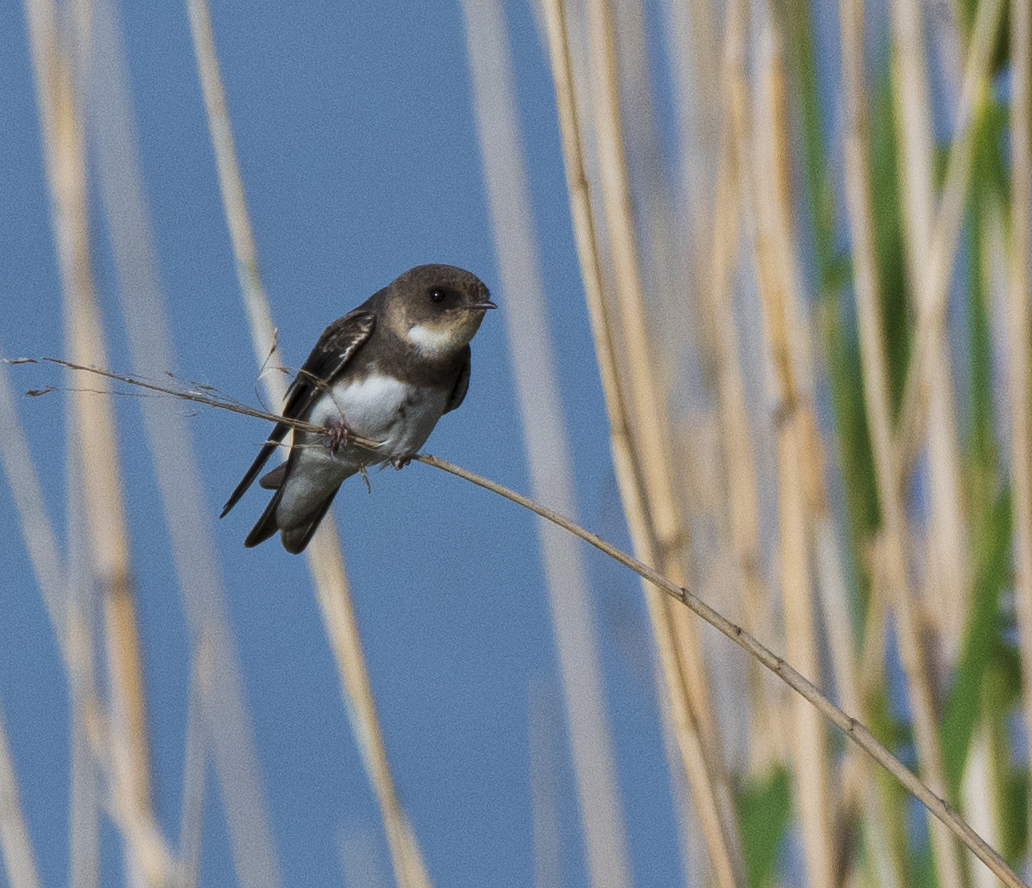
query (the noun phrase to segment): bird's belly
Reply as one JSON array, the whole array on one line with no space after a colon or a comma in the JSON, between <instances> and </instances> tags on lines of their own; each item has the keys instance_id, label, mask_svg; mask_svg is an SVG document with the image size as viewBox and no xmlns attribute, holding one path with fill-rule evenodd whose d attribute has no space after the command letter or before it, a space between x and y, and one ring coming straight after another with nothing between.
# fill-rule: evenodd
<instances>
[{"instance_id":1,"label":"bird's belly","mask_svg":"<svg viewBox=\"0 0 1032 888\"><path fill-rule=\"evenodd\" d=\"M389 376L370 375L363 380L340 382L314 406L309 422L319 425L342 420L355 435L381 443L374 456L363 462L378 462L392 457L415 453L423 445L444 411L448 393L436 388L425 388L403 383Z\"/></svg>"},{"instance_id":2,"label":"bird's belly","mask_svg":"<svg viewBox=\"0 0 1032 888\"><path fill-rule=\"evenodd\" d=\"M318 399L306 419L310 423L321 426L342 420L355 435L381 444L375 451L356 446L342 446L335 452L331 452L324 435L300 432L294 434L295 465L283 488L277 514L278 526L288 528L306 522L343 481L366 465L385 462L394 457L413 455L423 445L444 411L447 395L438 389L410 386L386 376L369 376L365 380L338 385Z\"/></svg>"}]
</instances>

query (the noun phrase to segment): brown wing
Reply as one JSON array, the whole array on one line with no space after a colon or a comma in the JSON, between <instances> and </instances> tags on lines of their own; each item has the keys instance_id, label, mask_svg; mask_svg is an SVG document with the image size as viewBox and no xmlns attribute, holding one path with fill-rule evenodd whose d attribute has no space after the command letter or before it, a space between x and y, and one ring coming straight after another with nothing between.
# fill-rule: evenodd
<instances>
[{"instance_id":1,"label":"brown wing","mask_svg":"<svg viewBox=\"0 0 1032 888\"><path fill-rule=\"evenodd\" d=\"M336 320L325 329L302 367L288 389L282 416L289 419L302 419L320 393L326 390L346 368L358 350L371 337L377 317L363 306ZM220 517L224 517L240 499L260 472L270 456L286 435L290 425L278 422L258 455L225 504Z\"/></svg>"}]
</instances>

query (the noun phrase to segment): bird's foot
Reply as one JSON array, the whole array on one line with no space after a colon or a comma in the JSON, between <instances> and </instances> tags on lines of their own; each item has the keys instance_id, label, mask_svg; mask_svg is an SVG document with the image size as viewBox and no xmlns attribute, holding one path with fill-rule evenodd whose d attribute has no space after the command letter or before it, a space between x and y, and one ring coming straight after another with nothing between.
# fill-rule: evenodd
<instances>
[{"instance_id":1,"label":"bird's foot","mask_svg":"<svg viewBox=\"0 0 1032 888\"><path fill-rule=\"evenodd\" d=\"M413 453L392 457L390 462L396 470L399 470L411 463L416 454Z\"/></svg>"},{"instance_id":2,"label":"bird's foot","mask_svg":"<svg viewBox=\"0 0 1032 888\"><path fill-rule=\"evenodd\" d=\"M326 445L330 452L335 454L343 447L349 446L354 435L351 429L346 425L343 420L327 422L324 427L327 435Z\"/></svg>"}]
</instances>

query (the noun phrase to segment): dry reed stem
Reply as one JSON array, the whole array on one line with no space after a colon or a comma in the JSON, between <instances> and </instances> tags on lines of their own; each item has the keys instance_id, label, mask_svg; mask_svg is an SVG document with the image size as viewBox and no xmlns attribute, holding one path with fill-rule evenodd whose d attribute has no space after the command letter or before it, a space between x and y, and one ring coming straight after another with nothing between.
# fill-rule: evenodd
<instances>
[{"instance_id":1,"label":"dry reed stem","mask_svg":"<svg viewBox=\"0 0 1032 888\"><path fill-rule=\"evenodd\" d=\"M82 485L78 477L83 467L74 451L75 439L73 427L70 421L66 427L66 446L65 450L68 565L68 588L63 611L68 644L65 668L68 684L69 712L69 791L68 814L69 849L69 881L71 888L96 888L99 881L100 842L100 815L103 803L100 782L103 743L94 672L94 640L96 605L89 562L86 513ZM71 421L75 410L66 402L66 413Z\"/></svg>"},{"instance_id":2,"label":"dry reed stem","mask_svg":"<svg viewBox=\"0 0 1032 888\"><path fill-rule=\"evenodd\" d=\"M841 551L837 538L837 527L828 499L822 441L817 425L816 412L811 401L801 415L804 438L802 467L811 520L810 532L816 576L816 594L823 608L825 618L821 627L827 631L826 640L831 654L836 681L845 709L867 715L862 701L866 699L858 667L859 656L853 637L853 625ZM901 861L889 853L890 839L886 825L896 819L896 813L875 778L870 762L865 756L852 755L857 764L854 768L863 781L861 792L839 793L836 825L842 829L848 820L847 808L851 805L856 813L864 812L867 837L878 876L878 884L884 888L902 885ZM869 607L870 633L880 632L883 625L876 607ZM882 670L880 665L866 675L871 682ZM841 852L837 852L836 863L844 863ZM847 782L840 770L840 783Z\"/></svg>"},{"instance_id":3,"label":"dry reed stem","mask_svg":"<svg viewBox=\"0 0 1032 888\"><path fill-rule=\"evenodd\" d=\"M993 41L1002 11L1002 0L990 0L979 5L964 71L955 127L956 135L950 149L936 224L931 234L925 262L918 259L919 271L914 282L918 294L915 339L907 373L896 435L897 465L901 484L916 458L925 417L924 407L926 378L943 340L950 275L962 227L972 160L974 133L970 124L974 107L987 81L992 55ZM904 97L910 96L905 84L901 91ZM907 73L898 75L904 84Z\"/></svg>"},{"instance_id":4,"label":"dry reed stem","mask_svg":"<svg viewBox=\"0 0 1032 888\"><path fill-rule=\"evenodd\" d=\"M911 264L927 261L935 213L931 148L933 142L929 110L931 106L921 7L907 0L891 0L891 65L894 105L900 155L899 163L903 212ZM911 282L915 289L919 289L921 276L912 274L915 266L911 265ZM924 303L924 299L916 299L918 310Z\"/></svg>"},{"instance_id":5,"label":"dry reed stem","mask_svg":"<svg viewBox=\"0 0 1032 888\"><path fill-rule=\"evenodd\" d=\"M993 749L988 736L987 721L981 721L976 726L971 738L959 792L965 803L965 811L971 826L991 842L998 842L1000 818L996 816L999 810L997 794L994 790L995 777L1001 763L994 761ZM972 874L971 882L974 888L997 888L997 884L991 873L980 868Z\"/></svg>"},{"instance_id":6,"label":"dry reed stem","mask_svg":"<svg viewBox=\"0 0 1032 888\"><path fill-rule=\"evenodd\" d=\"M574 513L573 469L564 421L529 201L525 165L512 76L512 64L501 3L467 0L463 5L480 146L496 251L508 311L504 313L534 496L565 513ZM581 554L574 540L552 525L541 521L538 527L569 728L569 734L590 883L598 888L628 886L631 879L618 787L587 580Z\"/></svg>"},{"instance_id":7,"label":"dry reed stem","mask_svg":"<svg viewBox=\"0 0 1032 888\"><path fill-rule=\"evenodd\" d=\"M815 516L814 541L819 578L817 588L824 611L835 680L844 710L865 714L864 698L858 673L857 652L852 637L852 618L849 612L848 593L833 525L829 514ZM848 821L851 810L862 822L869 848L868 858L882 888L903 888L904 879L899 858L892 853L890 837L886 826L896 815L879 787L873 765L868 757L855 753L848 756L842 767L842 797L840 812L843 821Z\"/></svg>"},{"instance_id":8,"label":"dry reed stem","mask_svg":"<svg viewBox=\"0 0 1032 888\"><path fill-rule=\"evenodd\" d=\"M1032 230L1032 135L1030 131L1032 108L1032 12L1027 0L1014 0L1011 5L1011 111L1011 230L1010 237L1007 340L1008 354L1007 376L1011 442L1010 462L1015 576L1014 582L1023 678L1022 702L1027 730L1032 733L1032 474L1032 418L1030 414L1030 353L1032 349L1032 333L1030 329L1030 303L1032 299Z\"/></svg>"},{"instance_id":9,"label":"dry reed stem","mask_svg":"<svg viewBox=\"0 0 1032 888\"><path fill-rule=\"evenodd\" d=\"M234 251L238 279L256 353L261 366L281 366L282 362L268 300L259 276L255 245L224 92L210 18L206 0L187 0L187 8L199 78L202 88L209 130L216 162L226 221ZM273 373L263 375L262 380L273 404L282 403L287 386L282 376Z\"/></svg>"},{"instance_id":10,"label":"dry reed stem","mask_svg":"<svg viewBox=\"0 0 1032 888\"><path fill-rule=\"evenodd\" d=\"M955 600L965 589L952 584L971 574L966 558L956 561L958 551L967 549L959 496L955 433L948 387L949 369L948 348L944 338L945 295L961 223L972 148L972 127L965 126L952 150L946 190L934 228L929 101L919 7L899 0L893 6L895 48L894 93L904 162L901 171L909 276L918 296L917 344L911 362L913 375L908 377L900 437L906 447L917 388L930 385L930 409L937 419L929 428L931 489L937 500L932 503L932 553L941 555L952 578L943 591L947 600ZM888 475L878 483L884 509L898 508L898 520L894 519L889 542L900 635L900 655L908 681L918 755L930 786L940 792L945 783L931 691L920 626L905 575L906 527L901 500L902 470L894 458L877 471ZM980 4L966 69L961 101L969 103L988 63L989 45L1001 7L1000 0ZM937 870L943 888L959 888L963 880L952 842L933 824L929 824ZM892 507L884 496L891 496L897 505ZM962 104L962 114L971 106ZM932 578L942 581L941 572Z\"/></svg>"},{"instance_id":11,"label":"dry reed stem","mask_svg":"<svg viewBox=\"0 0 1032 888\"><path fill-rule=\"evenodd\" d=\"M90 571L103 585L107 657L112 716L115 728L112 795L122 815L117 821L122 827L129 868L151 871L142 855L146 853L134 838L152 825L145 695L134 599L130 583L128 545L113 409L108 399L89 399L79 394L73 402L71 451L82 460L82 469L74 476L82 480L89 517L88 541L95 563ZM57 37L54 4L27 3L42 141L65 311L66 344L74 359L106 364L106 354L93 285L88 225L87 193L82 124L73 85L71 60Z\"/></svg>"},{"instance_id":12,"label":"dry reed stem","mask_svg":"<svg viewBox=\"0 0 1032 888\"><path fill-rule=\"evenodd\" d=\"M0 712L0 850L10 888L41 888L33 851L20 802L17 784L2 714Z\"/></svg>"},{"instance_id":13,"label":"dry reed stem","mask_svg":"<svg viewBox=\"0 0 1032 888\"><path fill-rule=\"evenodd\" d=\"M281 882L238 665L226 614L218 562L213 548L210 512L201 487L193 443L183 417L168 411L151 399L141 399L142 413L169 533L171 551L193 643L210 636L214 655L212 688L206 713L237 877L244 884L276 888ZM90 71L90 130L96 150L99 189L109 228L130 353L137 374L154 376L168 370L174 364L150 223L145 199L120 26L112 0L99 0L79 35L85 70Z\"/></svg>"},{"instance_id":14,"label":"dry reed stem","mask_svg":"<svg viewBox=\"0 0 1032 888\"><path fill-rule=\"evenodd\" d=\"M727 493L725 504L730 535L730 557L741 591L744 626L759 637L770 636L769 596L761 572L758 493L752 429L749 422L732 299L733 278L738 254L740 229L743 223L740 197L742 172L737 163L733 129L729 121L721 127L719 158L710 236L700 223L696 236L703 244L698 261L709 263L709 275L701 294L701 312L714 368L718 421L724 468L722 483ZM778 734L758 664L749 665L750 699L754 720L750 751L754 764L763 754L760 748ZM731 102L731 84L745 32L741 3L736 3L729 9L718 73L722 87L714 95ZM709 10L696 16L704 21L708 20ZM717 557L727 557L723 551Z\"/></svg>"},{"instance_id":15,"label":"dry reed stem","mask_svg":"<svg viewBox=\"0 0 1032 888\"><path fill-rule=\"evenodd\" d=\"M651 346L653 376L657 381L657 391L663 392L661 403L672 403L679 390L680 363L687 350L705 351L705 347L692 333L695 323L695 302L687 296L696 289L695 270L689 262L674 209L676 192L671 189L652 81L644 0L623 0L610 6L614 27L615 52L620 61L618 72L625 151L635 161L628 173L634 195L642 286L649 294L649 317L645 319ZM693 512L706 511L678 494L674 498ZM679 441L683 434L679 431L671 437ZM671 425L675 421L668 415L666 422Z\"/></svg>"},{"instance_id":16,"label":"dry reed stem","mask_svg":"<svg viewBox=\"0 0 1032 888\"><path fill-rule=\"evenodd\" d=\"M605 402L618 483L625 485L632 495L624 498L624 486L620 489L626 513L633 503L636 507L628 517L632 532L640 531L643 541L649 537L648 519L639 493L642 484L634 457L623 392L616 360L612 326L605 300L598 246L582 149L582 140L574 92L572 62L566 26L564 0L543 0L552 70L574 233Z\"/></svg>"},{"instance_id":17,"label":"dry reed stem","mask_svg":"<svg viewBox=\"0 0 1032 888\"><path fill-rule=\"evenodd\" d=\"M323 624L335 658L345 699L353 703L347 709L352 731L380 806L396 879L403 888L422 888L431 884L416 839L400 803L390 769L367 672L338 535L331 515L327 516L305 554L314 581ZM237 264L237 271L257 362L261 368L271 357L280 363L269 302L259 277L257 258L221 77L206 0L187 0L195 53L217 166L225 214ZM264 374L262 378L271 403L282 403L286 386L279 374Z\"/></svg>"},{"instance_id":18,"label":"dry reed stem","mask_svg":"<svg viewBox=\"0 0 1032 888\"><path fill-rule=\"evenodd\" d=\"M679 848L685 884L690 886L696 884L711 885L715 883L714 875L704 835L699 828L697 812L692 802L692 792L684 766L669 695L664 691L658 695L657 704L661 725L664 751L670 777L674 814L674 826L679 842ZM665 680L659 659L654 657L652 666L656 687L662 691Z\"/></svg>"},{"instance_id":19,"label":"dry reed stem","mask_svg":"<svg viewBox=\"0 0 1032 888\"><path fill-rule=\"evenodd\" d=\"M953 403L950 352L945 329L946 307L950 277L965 212L975 136L971 121L973 108L984 91L1004 0L979 4L968 52L956 121L957 135L951 148L943 193L933 228L923 209L934 202L927 170L932 144L922 144L928 124L912 120L914 115L929 116L929 111L911 93L913 85L908 82L896 84L903 145L913 142L903 154L913 166L903 168L903 181L908 187L905 201L908 269L917 308L915 344L905 384L898 439L900 483L904 482L916 452L922 428L927 428L930 482L928 582L937 589L936 606L930 613L939 630L943 656L951 662L958 646L967 614L972 573ZM919 34L901 34L902 56L923 56Z\"/></svg>"},{"instance_id":20,"label":"dry reed stem","mask_svg":"<svg viewBox=\"0 0 1032 888\"><path fill-rule=\"evenodd\" d=\"M648 504L662 558L670 559L688 543L674 497L668 440L669 430L664 418L664 398L654 377L648 334L645 325L645 307L624 151L614 42L608 0L589 5L589 19L593 75L594 121L598 140L601 192L607 226L630 383L636 448L639 452Z\"/></svg>"},{"instance_id":21,"label":"dry reed stem","mask_svg":"<svg viewBox=\"0 0 1032 888\"><path fill-rule=\"evenodd\" d=\"M897 614L900 656L907 682L917 755L928 783L938 793L945 785L929 680L909 584L906 557L906 521L893 440L889 384L889 365L884 350L880 304L878 299L868 188L862 188L866 163L858 153L863 149L854 136L846 143L847 161L854 177L847 180L846 193L854 239L854 256L859 261L854 288L860 332L861 358L865 382L864 394L881 516L880 563L874 571L874 588L890 602ZM932 821L929 826L937 871L942 885L960 888L960 868L953 846ZM905 52L901 76L923 77L923 71L912 71L913 59ZM850 122L855 125L856 108L849 106ZM920 169L921 154L910 165ZM916 169L910 169L909 182L917 177ZM904 153L914 150L908 141ZM862 83L854 81L852 87L859 89ZM859 101L854 94L848 101ZM910 215L920 216L916 209ZM862 62L853 61L854 68Z\"/></svg>"},{"instance_id":22,"label":"dry reed stem","mask_svg":"<svg viewBox=\"0 0 1032 888\"><path fill-rule=\"evenodd\" d=\"M100 792L95 757L86 734L81 704L82 696L73 691L71 695L70 742L69 837L69 888L99 888L100 803Z\"/></svg>"},{"instance_id":23,"label":"dry reed stem","mask_svg":"<svg viewBox=\"0 0 1032 888\"><path fill-rule=\"evenodd\" d=\"M945 289L954 252L946 241L937 237L937 229L945 234L945 214L936 219L932 164L931 105L921 10L916 4L895 0L892 7L893 45L893 97L901 155L900 172L905 245L908 276L918 316L916 338L941 341L942 330L925 330L931 301L928 281L937 278ZM879 496L888 511L897 512L889 533L892 564L890 581L899 620L901 660L908 679L918 756L930 785L940 791L944 783L929 673L923 652L922 627L917 610L917 600L906 574L907 529L902 502L902 468L894 461L883 465L887 477L879 482ZM930 827L937 871L944 888L959 888L962 878L952 849L943 839L942 833ZM932 491L952 482L943 471L943 450L954 445L941 442L951 432L940 422L929 430L929 463ZM932 385L923 377L919 381L940 420L946 411L939 378ZM910 363L937 377L949 376L938 360L930 365L918 352ZM942 511L939 502L931 504L931 524L939 523ZM891 425L891 413L883 420ZM952 599L953 587L946 589Z\"/></svg>"},{"instance_id":24,"label":"dry reed stem","mask_svg":"<svg viewBox=\"0 0 1032 888\"><path fill-rule=\"evenodd\" d=\"M339 537L332 514L328 514L309 545L309 563L324 625L338 668L342 694L354 710L355 723L353 728L367 773L378 799L396 879L402 888L428 888L431 882L413 832L396 792L369 682L355 616L350 597Z\"/></svg>"},{"instance_id":25,"label":"dry reed stem","mask_svg":"<svg viewBox=\"0 0 1032 888\"><path fill-rule=\"evenodd\" d=\"M528 509L563 528L636 573L675 602L685 606L742 648L809 702L826 718L841 729L849 738L881 765L977 856L1006 885L1016 888L1029 888L997 853L959 815L877 740L865 726L828 700L817 688L786 660L775 654L742 628L726 618L688 590L677 585L657 571L559 514L499 484L432 455L422 453L415 460L459 477Z\"/></svg>"},{"instance_id":26,"label":"dry reed stem","mask_svg":"<svg viewBox=\"0 0 1032 888\"><path fill-rule=\"evenodd\" d=\"M911 301L918 316L919 339L925 335L920 329L927 300L924 279L932 274L929 264L938 259L940 278L948 280L952 257L932 255L936 224L931 107L921 9L916 3L895 1L892 9L893 99L901 156L899 172L901 183L904 250ZM966 532L960 496L960 471L948 343L943 342L933 361L922 367L921 387L930 421L926 428L928 473L927 574L930 584L938 585L941 602L927 613L945 658L953 659L970 575ZM952 872L944 888L955 888L960 873Z\"/></svg>"},{"instance_id":27,"label":"dry reed stem","mask_svg":"<svg viewBox=\"0 0 1032 888\"><path fill-rule=\"evenodd\" d=\"M844 160L847 209L852 239L853 278L860 338L866 408L880 485L890 487L888 501L879 495L883 510L892 509L892 527L901 520L899 500L891 498L895 482L889 408L887 360L882 335L881 301L879 296L868 156L867 93L864 69L864 0L839 0L843 77L842 92L845 104ZM883 854L871 854L883 885L901 885L900 861L890 853L884 824L890 822L883 795L870 780L864 795L872 811L879 811L879 816L868 818L868 828L876 845L885 850ZM858 713L863 694L853 671L855 660L851 659L836 664L845 705ZM848 626L848 614L829 615L833 632L840 619ZM868 638L868 651L878 651L872 630Z\"/></svg>"},{"instance_id":28,"label":"dry reed stem","mask_svg":"<svg viewBox=\"0 0 1032 888\"><path fill-rule=\"evenodd\" d=\"M631 437L624 393L615 351L612 326L604 294L598 242L593 217L579 121L574 92L571 56L563 0L547 0L545 7L547 31L574 233L607 411L615 474L634 549L646 561L655 562L657 550L653 526L646 504L644 482ZM704 755L694 713L688 702L678 660L671 613L661 597L646 586L646 596L662 669L667 683L682 760L694 792L702 829L720 886L742 885L741 851L736 827L723 816L727 806L720 800Z\"/></svg>"},{"instance_id":29,"label":"dry reed stem","mask_svg":"<svg viewBox=\"0 0 1032 888\"><path fill-rule=\"evenodd\" d=\"M666 54L671 68L675 104L679 118L680 177L689 203L687 208L693 254L689 261L704 270L711 260L707 249L713 238L710 228L712 221L710 210L716 201L716 187L724 129L722 100L727 85L721 80L722 53L731 28L725 25L725 39L721 41L712 0L664 0L665 31L667 38ZM725 16L728 21L736 14L733 1L728 6Z\"/></svg>"},{"instance_id":30,"label":"dry reed stem","mask_svg":"<svg viewBox=\"0 0 1032 888\"><path fill-rule=\"evenodd\" d=\"M127 839L127 858L132 848L138 856L128 867L150 870L140 853L147 854L136 839L154 822L151 810L149 762L144 685L134 597L131 583L126 522L113 407L109 398L89 398L85 392L76 392L72 400L74 436L72 451L81 461L80 478L89 516L87 540L95 562L89 572L101 583L110 699L112 801L121 814L116 820ZM66 192L55 199L56 216L67 215L64 226L72 241L59 239L59 263L62 268L66 326L66 346L77 361L106 365L106 349L92 282L87 221L85 169L78 122L73 119L55 147L61 164L74 168L52 178ZM73 107L70 95L65 111ZM59 218L54 227L63 227Z\"/></svg>"},{"instance_id":31,"label":"dry reed stem","mask_svg":"<svg viewBox=\"0 0 1032 888\"><path fill-rule=\"evenodd\" d=\"M677 488L672 465L666 396L655 379L655 348L645 328L645 303L623 143L623 133L612 21L609 0L589 4L589 34L593 87L593 117L598 145L601 192L623 337L621 352L629 379L633 440L644 484L644 504L650 515L654 536L654 550L665 573L681 580L686 579L687 535L673 491ZM714 718L701 644L695 624L673 611L668 615L679 647L676 654L693 720L698 730L709 777L714 786L724 840L731 847L732 864L737 855L737 825L728 801L730 795L718 721Z\"/></svg>"},{"instance_id":32,"label":"dry reed stem","mask_svg":"<svg viewBox=\"0 0 1032 888\"><path fill-rule=\"evenodd\" d=\"M631 534L645 546L652 537L642 497L642 483L631 440L624 394L616 360L612 325L605 299L599 252L582 147L582 140L574 93L572 63L565 19L564 0L543 0L554 86L556 97L573 228L606 408L616 476Z\"/></svg>"},{"instance_id":33,"label":"dry reed stem","mask_svg":"<svg viewBox=\"0 0 1032 888\"><path fill-rule=\"evenodd\" d=\"M859 304L865 297L856 287L860 323L861 359L864 370L866 408L871 435L878 495L881 508L882 534L877 554L882 563L873 571L875 590L885 598L896 614L901 664L906 677L917 753L926 780L936 792L943 792L945 781L931 690L923 650L919 625L908 577L907 559L906 522L892 446L887 388L879 392L874 376L869 376L877 362L886 367L884 355L875 356L875 349L882 349L880 315L874 315L871 306ZM960 874L952 844L935 823L929 822L937 868L944 885L960 888Z\"/></svg>"},{"instance_id":34,"label":"dry reed stem","mask_svg":"<svg viewBox=\"0 0 1032 888\"><path fill-rule=\"evenodd\" d=\"M742 591L743 618L751 631L770 632L768 592L761 573L761 552L759 534L759 499L754 457L753 435L746 406L738 337L731 304L731 282L737 249L740 217L737 194L740 190L739 170L734 169L734 147L730 138L726 142L718 180L714 226L713 279L705 294L711 312L709 324L716 367L715 377L722 449L725 463L724 482L728 495L726 504L731 548ZM762 688L757 686L754 702L764 723L770 716Z\"/></svg>"},{"instance_id":35,"label":"dry reed stem","mask_svg":"<svg viewBox=\"0 0 1032 888\"><path fill-rule=\"evenodd\" d=\"M5 360L0 368L0 426L5 431L0 437L0 454L14 498L30 558L54 631L71 691L73 731L71 735L72 787L70 805L72 866L70 880L73 886L96 884L97 797L94 780L89 779L94 762L76 702L90 697L77 689L84 684L78 678L82 668L83 628L74 618L79 609L70 607L69 586L46 511L37 475L11 399ZM24 825L16 826L21 812L12 804L3 806L4 827L13 837L15 857L19 857L20 836L28 837ZM10 879L16 879L15 874L9 871ZM74 569L68 576L76 577Z\"/></svg>"},{"instance_id":36,"label":"dry reed stem","mask_svg":"<svg viewBox=\"0 0 1032 888\"><path fill-rule=\"evenodd\" d=\"M748 89L744 72L744 62L749 29L749 8L745 0L732 0L728 7L721 53L720 76L723 105L730 112L724 115L722 157L718 177L714 249L714 291L725 304L718 306L715 321L727 343L717 349L737 355L737 346L730 341L737 334L730 303L731 265L721 270L723 250L737 250L739 233L755 241L755 214L752 190L742 183L751 165L748 149ZM742 480L753 471L751 455L747 466L745 448L751 434L746 416L737 356L733 362L721 368L721 374L729 374L731 379L718 380L718 386L725 389L721 410L728 413L725 435L730 477L735 479L730 505L733 541L745 576L745 607L753 614L745 619L755 621L755 627L748 627L755 635L760 628L769 636L771 617L771 596L760 574L761 544L757 536L758 505ZM754 728L751 747L754 760L774 755L782 759L788 750L778 726L779 712L761 702L758 725ZM721 221L720 206L733 200L737 207L735 231L721 231L728 220ZM769 746L769 750L760 750L761 741ZM720 273L728 276L726 281L721 280ZM749 486L756 490L755 479Z\"/></svg>"},{"instance_id":37,"label":"dry reed stem","mask_svg":"<svg viewBox=\"0 0 1032 888\"><path fill-rule=\"evenodd\" d=\"M785 615L786 650L804 673L816 680L820 670L815 630L815 601L810 573L810 536L813 519L806 466L820 464L808 426L813 408L808 387L807 326L801 323L791 221L790 180L786 97L779 37L768 23L761 32L753 167L754 174L742 181L743 188L755 190L756 266L765 335L771 352L779 407L775 427L778 473L779 568ZM831 797L826 727L815 711L797 696L792 702L792 778L796 786L795 799L802 827L801 836L809 882L814 885L834 884L836 811Z\"/></svg>"},{"instance_id":38,"label":"dry reed stem","mask_svg":"<svg viewBox=\"0 0 1032 888\"><path fill-rule=\"evenodd\" d=\"M709 286L704 288L715 368L719 428L724 465L722 481L727 495L725 504L730 535L730 557L741 591L741 605L744 625L759 637L771 637L770 592L761 573L762 556L760 543L758 487L754 459L753 434L746 407L737 333L731 303L731 281L737 248L740 217L737 195L740 190L739 171L735 167L733 142L729 131L718 176L714 226L713 275ZM758 666L750 667L750 701L755 719L750 747L754 763L761 748L776 734L775 719Z\"/></svg>"}]
</instances>

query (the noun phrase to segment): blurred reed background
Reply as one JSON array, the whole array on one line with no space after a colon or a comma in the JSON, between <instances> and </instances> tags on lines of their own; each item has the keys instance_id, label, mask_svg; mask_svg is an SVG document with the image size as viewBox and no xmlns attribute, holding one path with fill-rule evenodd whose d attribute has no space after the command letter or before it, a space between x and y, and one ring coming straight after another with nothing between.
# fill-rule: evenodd
<instances>
[{"instance_id":1,"label":"blurred reed background","mask_svg":"<svg viewBox=\"0 0 1032 888\"><path fill-rule=\"evenodd\" d=\"M1032 716L1032 446L1030 422L1030 57L1032 18L1027 0L812 4L705 0L543 0L533 8L552 68L574 233L606 404L617 485L636 557L699 596L775 650L872 732L1018 869L1028 869L1029 732ZM19 424L7 369L0 364L0 447L30 555L59 643L72 700L71 886L97 885L100 821L116 826L130 885L196 885L207 760L214 761L240 885L281 884L225 613L218 564L182 418L142 404L191 630L191 675L181 835L164 835L152 816L147 733L114 416L106 398L69 398L68 552L58 551ZM888 775L814 709L669 597L643 583L655 644L655 672L688 885L982 886L996 879ZM112 234L135 372L155 377L172 364L139 174L121 40L110 0L79 4L60 19L52 0L24 0L66 316L66 358L88 365L108 364L92 289L83 131L96 136L98 182ZM573 515L572 466L529 202L529 178L503 5L497 0L463 0L475 107L533 492L544 504ZM622 714L606 710L580 544L543 522L540 531L590 885L620 887L632 882L609 731ZM353 729L382 812L398 885L430 885L414 833L397 798L355 627L339 540L328 520L308 558ZM279 363L204 0L189 0L194 47L258 367ZM531 696L537 886L559 885L548 707ZM0 723L0 847L12 888L40 885ZM282 376L264 373L270 404L282 399ZM96 81L88 111L81 92L84 70Z\"/></svg>"}]
</instances>

